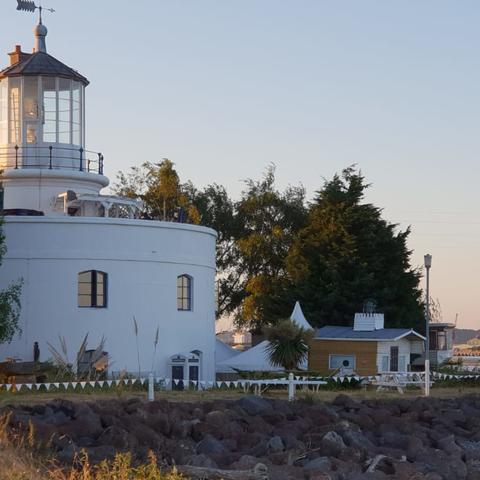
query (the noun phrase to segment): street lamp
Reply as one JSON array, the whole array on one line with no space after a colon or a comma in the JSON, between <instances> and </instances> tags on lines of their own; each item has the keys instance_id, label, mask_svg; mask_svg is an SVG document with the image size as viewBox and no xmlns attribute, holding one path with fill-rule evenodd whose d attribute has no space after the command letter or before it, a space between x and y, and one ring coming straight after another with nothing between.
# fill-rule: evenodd
<instances>
[{"instance_id":1,"label":"street lamp","mask_svg":"<svg viewBox=\"0 0 480 480\"><path fill-rule=\"evenodd\" d=\"M430 344L429 333L430 313L430 309L429 302L430 304L429 283L429 276L430 270L432 263L432 255L426 254L424 257L424 264L426 272L426 307L425 311L426 331L425 359L425 396L429 396L430 392Z\"/></svg>"}]
</instances>

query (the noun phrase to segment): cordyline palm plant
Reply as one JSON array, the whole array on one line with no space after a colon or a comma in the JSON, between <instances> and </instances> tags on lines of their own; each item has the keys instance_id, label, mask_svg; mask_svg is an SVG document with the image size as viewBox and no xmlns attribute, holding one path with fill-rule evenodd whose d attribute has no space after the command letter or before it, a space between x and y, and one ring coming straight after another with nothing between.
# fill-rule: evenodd
<instances>
[{"instance_id":1,"label":"cordyline palm plant","mask_svg":"<svg viewBox=\"0 0 480 480\"><path fill-rule=\"evenodd\" d=\"M313 331L304 329L289 319L282 320L274 326L265 329L266 336L270 344L266 348L270 360L273 365L282 367L286 370L294 370L298 368L299 364L307 358L308 352L308 345L313 335Z\"/></svg>"}]
</instances>

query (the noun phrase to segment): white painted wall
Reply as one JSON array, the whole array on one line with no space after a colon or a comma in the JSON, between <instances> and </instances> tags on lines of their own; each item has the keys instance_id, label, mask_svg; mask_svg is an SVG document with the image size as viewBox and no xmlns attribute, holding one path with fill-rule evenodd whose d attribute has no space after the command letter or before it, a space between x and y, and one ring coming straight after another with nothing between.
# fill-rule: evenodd
<instances>
[{"instance_id":1,"label":"white painted wall","mask_svg":"<svg viewBox=\"0 0 480 480\"><path fill-rule=\"evenodd\" d=\"M167 366L169 357L180 352L203 351L203 380L213 380L215 372L214 358L215 342L215 232L207 228L182 224L155 221L76 217L6 217L4 228L8 250L0 271L0 288L22 276L24 280L21 324L24 334L8 345L0 345L0 357L13 356L26 360L33 360L33 342L39 341L42 361L49 357L47 341L59 347L58 335L66 337L70 359L73 360L83 337L88 331L90 347L95 348L102 336L106 337L106 350L112 355L113 363L110 370L138 371L137 355L132 318L135 314L139 327L139 338L141 370L148 371L152 368L154 335L158 324L161 329L154 368L158 375L168 375ZM101 270L108 273L108 308L102 309L77 307L77 273L89 269ZM184 273L193 276L193 312L176 311L176 277Z\"/></svg>"},{"instance_id":2,"label":"white painted wall","mask_svg":"<svg viewBox=\"0 0 480 480\"><path fill-rule=\"evenodd\" d=\"M388 371L390 371L390 347L395 346L399 347L399 371L404 371L408 371L408 367L410 363L411 343L409 340L401 339L395 342L378 341L377 346L377 368L378 372L386 371L383 367L384 363L383 357L388 357ZM401 366L400 357L404 356L405 361L404 362L405 368L401 370Z\"/></svg>"},{"instance_id":3,"label":"white painted wall","mask_svg":"<svg viewBox=\"0 0 480 480\"><path fill-rule=\"evenodd\" d=\"M109 181L107 177L98 174L71 170L61 170L33 169L7 169L2 176L2 181L4 189L4 209L31 209L41 211L48 215L52 214L63 215L63 212L54 212L54 206L58 195L72 189L76 194L98 194L100 189L108 185Z\"/></svg>"}]
</instances>

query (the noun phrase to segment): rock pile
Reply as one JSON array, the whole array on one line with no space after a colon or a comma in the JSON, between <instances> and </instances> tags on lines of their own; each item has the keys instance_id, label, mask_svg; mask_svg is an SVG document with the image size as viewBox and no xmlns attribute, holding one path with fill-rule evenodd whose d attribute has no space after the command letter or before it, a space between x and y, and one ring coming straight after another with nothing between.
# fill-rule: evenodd
<instances>
[{"instance_id":1,"label":"rock pile","mask_svg":"<svg viewBox=\"0 0 480 480\"><path fill-rule=\"evenodd\" d=\"M107 400L95 403L56 400L44 405L5 407L11 411L10 426L15 431L26 431L31 420L38 441L53 448L60 462L70 463L76 453L85 448L92 463L114 456L117 451L130 451L138 461L145 461L151 448L163 463L235 470L249 470L259 463L267 465L270 479L345 480L382 479L413 480L480 480L480 396L467 396L454 399L378 400L355 401L346 395L339 395L332 404L298 402L294 404L247 395L237 401L215 401L198 404L172 403L163 400L147 403L137 399L123 400Z\"/></svg>"}]
</instances>

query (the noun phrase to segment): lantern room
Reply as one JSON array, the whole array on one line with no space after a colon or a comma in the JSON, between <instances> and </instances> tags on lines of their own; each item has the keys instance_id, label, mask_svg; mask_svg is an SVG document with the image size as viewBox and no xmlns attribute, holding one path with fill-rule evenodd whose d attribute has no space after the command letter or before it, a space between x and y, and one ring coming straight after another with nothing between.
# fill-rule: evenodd
<instances>
[{"instance_id":1,"label":"lantern room","mask_svg":"<svg viewBox=\"0 0 480 480\"><path fill-rule=\"evenodd\" d=\"M20 168L24 167L43 168L70 168L89 171L89 166L100 171L100 159L98 155L88 159L85 150L85 88L89 82L85 77L47 53L46 48L47 28L41 23L34 28L35 46L33 53L25 53L18 44L10 55L10 65L0 72L0 168Z\"/></svg>"}]
</instances>

